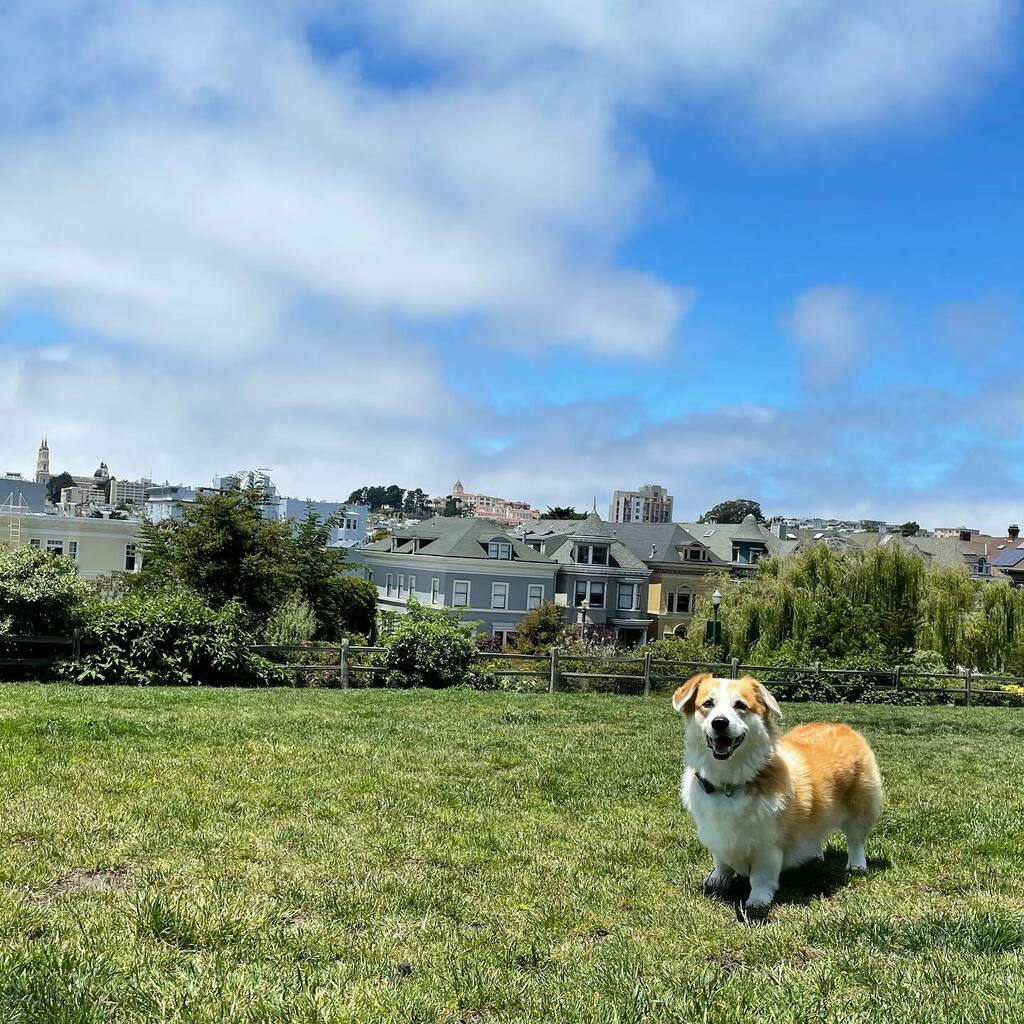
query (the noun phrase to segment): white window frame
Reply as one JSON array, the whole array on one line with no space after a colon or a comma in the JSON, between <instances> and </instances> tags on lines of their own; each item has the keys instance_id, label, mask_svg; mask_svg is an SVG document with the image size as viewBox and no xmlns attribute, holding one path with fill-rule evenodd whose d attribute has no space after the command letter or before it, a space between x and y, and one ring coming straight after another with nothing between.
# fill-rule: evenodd
<instances>
[{"instance_id":1,"label":"white window frame","mask_svg":"<svg viewBox=\"0 0 1024 1024\"><path fill-rule=\"evenodd\" d=\"M541 606L544 600L544 584L529 584L528 589L527 606L527 610L533 610Z\"/></svg>"},{"instance_id":2,"label":"white window frame","mask_svg":"<svg viewBox=\"0 0 1024 1024\"><path fill-rule=\"evenodd\" d=\"M605 581L597 580L576 580L574 585L573 596L573 607L577 608L581 608L581 603L577 603L577 588L580 583L585 584L585 599L590 609L604 609L607 605L607 593L608 589ZM593 593L595 587L600 588L602 593L601 604L598 605L594 603Z\"/></svg>"},{"instance_id":3,"label":"white window frame","mask_svg":"<svg viewBox=\"0 0 1024 1024\"><path fill-rule=\"evenodd\" d=\"M78 540L69 540L68 545L68 549L67 556L73 561L77 563L78 559Z\"/></svg>"},{"instance_id":4,"label":"white window frame","mask_svg":"<svg viewBox=\"0 0 1024 1024\"><path fill-rule=\"evenodd\" d=\"M405 574L398 574L397 579L397 598L400 602L405 598L406 594L405 589Z\"/></svg>"},{"instance_id":5,"label":"white window frame","mask_svg":"<svg viewBox=\"0 0 1024 1024\"><path fill-rule=\"evenodd\" d=\"M619 582L617 587L616 610L621 611L636 611L638 606L640 584L631 582ZM623 604L623 598L626 593L631 593L630 602L627 606Z\"/></svg>"},{"instance_id":6,"label":"white window frame","mask_svg":"<svg viewBox=\"0 0 1024 1024\"><path fill-rule=\"evenodd\" d=\"M415 596L415 590L416 576L411 574L408 578L408 596L411 598Z\"/></svg>"},{"instance_id":7,"label":"white window frame","mask_svg":"<svg viewBox=\"0 0 1024 1024\"><path fill-rule=\"evenodd\" d=\"M502 640L502 646L509 646L509 637L516 635L516 630L499 627L493 627L491 636L500 636Z\"/></svg>"},{"instance_id":8,"label":"white window frame","mask_svg":"<svg viewBox=\"0 0 1024 1024\"><path fill-rule=\"evenodd\" d=\"M141 560L136 542L127 542L124 547L124 572L139 572ZM129 568L129 557L132 561L132 565Z\"/></svg>"},{"instance_id":9,"label":"white window frame","mask_svg":"<svg viewBox=\"0 0 1024 1024\"><path fill-rule=\"evenodd\" d=\"M33 548L41 550L42 546L41 538L30 538L29 542L29 546Z\"/></svg>"},{"instance_id":10,"label":"white window frame","mask_svg":"<svg viewBox=\"0 0 1024 1024\"><path fill-rule=\"evenodd\" d=\"M512 560L512 546L510 542L504 541L492 541L488 543L488 557L492 559L501 560Z\"/></svg>"},{"instance_id":11,"label":"white window frame","mask_svg":"<svg viewBox=\"0 0 1024 1024\"><path fill-rule=\"evenodd\" d=\"M394 573L387 573L386 578L386 584L385 593L386 597L390 598L394 596Z\"/></svg>"},{"instance_id":12,"label":"white window frame","mask_svg":"<svg viewBox=\"0 0 1024 1024\"><path fill-rule=\"evenodd\" d=\"M595 544L591 543L589 544L577 544L576 547L574 557L576 564L606 566L610 565L610 545L606 543L601 543ZM605 560L602 562L595 562L593 556L595 548L599 548L605 550ZM581 560L580 555L585 550L587 554L586 560Z\"/></svg>"},{"instance_id":13,"label":"white window frame","mask_svg":"<svg viewBox=\"0 0 1024 1024\"><path fill-rule=\"evenodd\" d=\"M57 539L46 539L46 549L47 553L57 555L63 555L65 543L63 538Z\"/></svg>"},{"instance_id":14,"label":"white window frame","mask_svg":"<svg viewBox=\"0 0 1024 1024\"><path fill-rule=\"evenodd\" d=\"M432 578L431 585L431 606L437 606L441 604L441 596L440 578Z\"/></svg>"},{"instance_id":15,"label":"white window frame","mask_svg":"<svg viewBox=\"0 0 1024 1024\"><path fill-rule=\"evenodd\" d=\"M506 610L508 607L510 583L494 581L491 586L491 609ZM496 602L500 593L501 603Z\"/></svg>"},{"instance_id":16,"label":"white window frame","mask_svg":"<svg viewBox=\"0 0 1024 1024\"><path fill-rule=\"evenodd\" d=\"M453 580L453 590L452 607L463 608L471 607L471 580ZM458 588L464 584L466 591L466 598L464 603L460 603L456 596Z\"/></svg>"}]
</instances>

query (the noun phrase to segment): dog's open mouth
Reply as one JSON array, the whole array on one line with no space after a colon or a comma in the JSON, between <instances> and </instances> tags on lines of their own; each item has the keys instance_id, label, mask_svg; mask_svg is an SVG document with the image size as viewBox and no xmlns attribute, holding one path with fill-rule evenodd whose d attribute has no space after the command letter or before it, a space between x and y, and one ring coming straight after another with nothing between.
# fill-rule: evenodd
<instances>
[{"instance_id":1,"label":"dog's open mouth","mask_svg":"<svg viewBox=\"0 0 1024 1024\"><path fill-rule=\"evenodd\" d=\"M729 758L743 741L744 735L734 737L730 737L722 735L707 736L707 743L712 752L713 756L717 759L724 760Z\"/></svg>"}]
</instances>

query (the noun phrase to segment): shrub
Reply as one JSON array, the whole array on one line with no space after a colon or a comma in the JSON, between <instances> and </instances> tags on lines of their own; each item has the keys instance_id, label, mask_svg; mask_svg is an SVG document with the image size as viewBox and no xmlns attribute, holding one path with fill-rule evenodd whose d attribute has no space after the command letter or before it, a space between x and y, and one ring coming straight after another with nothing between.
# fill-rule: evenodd
<instances>
[{"instance_id":1,"label":"shrub","mask_svg":"<svg viewBox=\"0 0 1024 1024\"><path fill-rule=\"evenodd\" d=\"M566 624L563 610L551 601L547 601L527 613L520 622L517 628L516 648L523 653L544 653L555 645Z\"/></svg>"},{"instance_id":2,"label":"shrub","mask_svg":"<svg viewBox=\"0 0 1024 1024\"><path fill-rule=\"evenodd\" d=\"M470 683L469 672L475 647L472 637L462 626L446 618L428 615L421 617L410 614L397 624L385 640L384 663L387 669L386 685L396 687L424 687L437 688Z\"/></svg>"},{"instance_id":3,"label":"shrub","mask_svg":"<svg viewBox=\"0 0 1024 1024\"><path fill-rule=\"evenodd\" d=\"M146 685L210 685L257 686L285 683L289 679L278 669L249 650L253 638L242 628L240 609L231 603L217 610L209 608L194 592L178 588L149 595L131 595L116 603L91 605L83 635L83 656L77 661L61 661L57 670L64 680L79 683Z\"/></svg>"},{"instance_id":4,"label":"shrub","mask_svg":"<svg viewBox=\"0 0 1024 1024\"><path fill-rule=\"evenodd\" d=\"M13 550L0 546L0 632L67 636L80 622L88 587L78 574L76 564L67 557L49 555L33 547L24 547Z\"/></svg>"},{"instance_id":5,"label":"shrub","mask_svg":"<svg viewBox=\"0 0 1024 1024\"><path fill-rule=\"evenodd\" d=\"M264 629L264 639L267 644L284 646L301 645L312 639L317 629L317 621L308 604L301 595L295 594L286 599L272 614Z\"/></svg>"}]
</instances>

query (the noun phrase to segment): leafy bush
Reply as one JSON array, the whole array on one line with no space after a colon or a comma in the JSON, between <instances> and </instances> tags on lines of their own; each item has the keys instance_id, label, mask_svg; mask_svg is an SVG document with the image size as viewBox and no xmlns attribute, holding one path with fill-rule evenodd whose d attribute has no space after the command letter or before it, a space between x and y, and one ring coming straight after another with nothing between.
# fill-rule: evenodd
<instances>
[{"instance_id":1,"label":"leafy bush","mask_svg":"<svg viewBox=\"0 0 1024 1024\"><path fill-rule=\"evenodd\" d=\"M66 636L80 623L88 587L78 574L76 564L67 557L50 555L30 546L12 550L0 545L0 636L4 633Z\"/></svg>"},{"instance_id":2,"label":"leafy bush","mask_svg":"<svg viewBox=\"0 0 1024 1024\"><path fill-rule=\"evenodd\" d=\"M516 632L516 649L523 653L545 653L556 644L566 624L563 610L551 601L547 601L527 613L519 622Z\"/></svg>"},{"instance_id":3,"label":"leafy bush","mask_svg":"<svg viewBox=\"0 0 1024 1024\"><path fill-rule=\"evenodd\" d=\"M317 629L317 621L307 602L301 595L295 594L286 599L272 614L264 629L264 640L266 644L287 646L303 644L312 639Z\"/></svg>"},{"instance_id":4,"label":"leafy bush","mask_svg":"<svg viewBox=\"0 0 1024 1024\"><path fill-rule=\"evenodd\" d=\"M179 588L148 595L131 595L116 603L91 605L82 638L83 654L79 660L59 662L58 673L64 680L79 683L144 685L210 685L255 686L279 684L290 681L280 670L248 650L254 640L243 628L241 611L233 604L212 610L193 592Z\"/></svg>"},{"instance_id":5,"label":"leafy bush","mask_svg":"<svg viewBox=\"0 0 1024 1024\"><path fill-rule=\"evenodd\" d=\"M471 683L469 673L475 648L472 636L456 618L442 610L426 609L414 602L410 602L410 612L397 623L384 641L384 664L387 670L386 685L396 687L424 687L437 688Z\"/></svg>"}]
</instances>

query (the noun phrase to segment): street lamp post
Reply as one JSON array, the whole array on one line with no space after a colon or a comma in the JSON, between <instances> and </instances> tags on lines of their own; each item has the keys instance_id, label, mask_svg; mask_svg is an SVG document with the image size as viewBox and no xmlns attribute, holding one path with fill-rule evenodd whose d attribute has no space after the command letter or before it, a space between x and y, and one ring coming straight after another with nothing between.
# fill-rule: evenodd
<instances>
[{"instance_id":1,"label":"street lamp post","mask_svg":"<svg viewBox=\"0 0 1024 1024\"><path fill-rule=\"evenodd\" d=\"M721 638L719 620L719 609L722 599L722 593L716 588L711 597L713 613L713 618L712 622L708 624L708 640L718 646Z\"/></svg>"}]
</instances>

